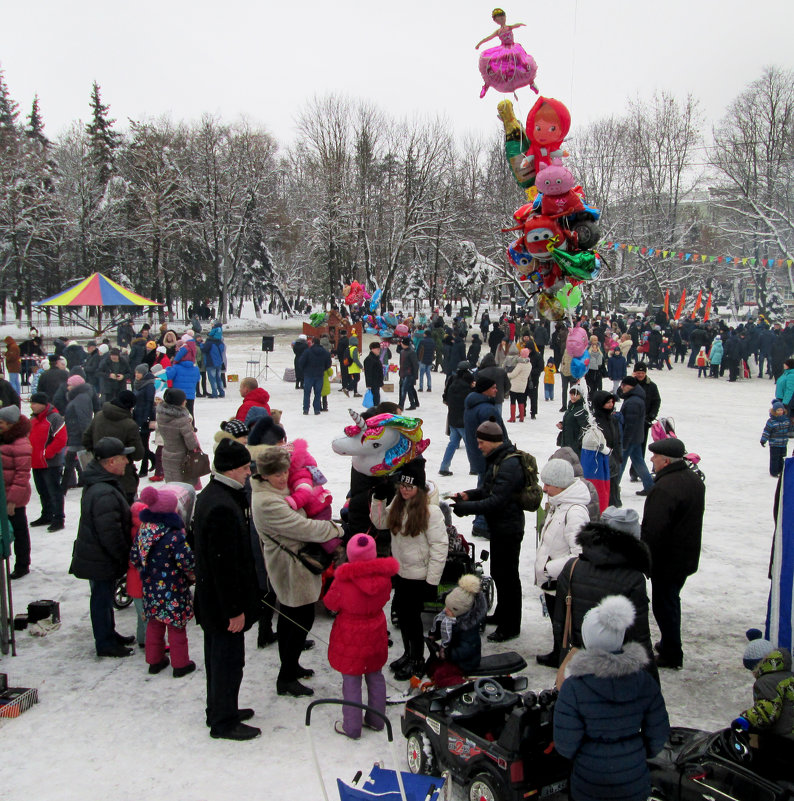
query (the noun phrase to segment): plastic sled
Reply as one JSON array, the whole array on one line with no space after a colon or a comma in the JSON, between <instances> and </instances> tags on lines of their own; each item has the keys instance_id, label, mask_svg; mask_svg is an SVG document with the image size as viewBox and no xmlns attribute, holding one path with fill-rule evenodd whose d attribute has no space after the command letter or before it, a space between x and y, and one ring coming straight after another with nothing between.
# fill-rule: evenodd
<instances>
[{"instance_id":1,"label":"plastic sled","mask_svg":"<svg viewBox=\"0 0 794 801\"><path fill-rule=\"evenodd\" d=\"M352 784L347 784L340 779L336 779L340 801L364 801L377 798L383 801L442 801L447 798L445 790L446 778L415 774L383 768L380 764L374 764L367 779L362 780L360 770L354 778ZM324 801L330 801L320 769L315 745L311 730L311 713L314 708L321 705L353 706L380 717L384 722L392 760L396 767L398 762L394 747L393 732L391 724L386 716L366 705L339 699L319 699L309 704L306 711L305 722L310 742L312 757L322 790Z\"/></svg>"}]
</instances>

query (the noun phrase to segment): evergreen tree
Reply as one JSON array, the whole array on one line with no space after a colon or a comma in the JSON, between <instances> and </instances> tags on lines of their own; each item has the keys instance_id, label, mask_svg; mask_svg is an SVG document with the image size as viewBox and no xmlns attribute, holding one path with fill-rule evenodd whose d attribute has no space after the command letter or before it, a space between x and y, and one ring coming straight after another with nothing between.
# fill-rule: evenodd
<instances>
[{"instance_id":1,"label":"evergreen tree","mask_svg":"<svg viewBox=\"0 0 794 801\"><path fill-rule=\"evenodd\" d=\"M112 129L115 120L109 118L109 106L102 103L100 93L100 88L95 80L92 89L90 104L92 112L92 121L85 127L89 140L90 159L95 172L95 178L98 185L102 187L106 186L113 172L115 156L115 151L119 144L120 135Z\"/></svg>"},{"instance_id":2,"label":"evergreen tree","mask_svg":"<svg viewBox=\"0 0 794 801\"><path fill-rule=\"evenodd\" d=\"M17 140L17 130L16 125L18 117L18 105L11 97L4 77L4 73L0 68L0 149L5 150L13 143Z\"/></svg>"},{"instance_id":3,"label":"evergreen tree","mask_svg":"<svg viewBox=\"0 0 794 801\"><path fill-rule=\"evenodd\" d=\"M40 112L38 95L35 93L30 112L27 118L28 124L25 132L29 138L34 140L45 147L49 145L49 141L43 132L44 128L44 123Z\"/></svg>"}]
</instances>

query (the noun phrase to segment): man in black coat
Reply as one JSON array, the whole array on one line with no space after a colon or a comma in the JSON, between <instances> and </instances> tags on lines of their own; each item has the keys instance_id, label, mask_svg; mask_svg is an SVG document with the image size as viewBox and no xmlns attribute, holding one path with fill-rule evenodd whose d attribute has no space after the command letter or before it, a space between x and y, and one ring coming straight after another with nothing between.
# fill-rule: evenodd
<instances>
[{"instance_id":1,"label":"man in black coat","mask_svg":"<svg viewBox=\"0 0 794 801\"><path fill-rule=\"evenodd\" d=\"M520 634L522 610L522 591L519 573L519 559L525 524L525 513L516 498L525 484L524 470L515 448L509 440L505 441L501 426L495 421L486 421L478 426L476 433L478 446L486 460L486 473L481 487L454 494L453 512L458 516L483 514L490 532L491 552L491 574L496 587L498 604L491 622L496 623L496 630L487 636L489 641L500 642L516 638Z\"/></svg>"},{"instance_id":2,"label":"man in black coat","mask_svg":"<svg viewBox=\"0 0 794 801\"><path fill-rule=\"evenodd\" d=\"M70 374L66 367L66 361L62 356L53 361L49 369L45 370L40 377L38 382L37 391L46 393L51 403L53 400L56 392L68 379Z\"/></svg>"},{"instance_id":3,"label":"man in black coat","mask_svg":"<svg viewBox=\"0 0 794 801\"><path fill-rule=\"evenodd\" d=\"M419 362L410 337L405 337L402 341L402 348L400 352L400 359L399 374L400 382L398 406L405 408L406 396L410 403L408 410L413 410L419 407L419 403L415 385L419 370Z\"/></svg>"},{"instance_id":4,"label":"man in black coat","mask_svg":"<svg viewBox=\"0 0 794 801\"><path fill-rule=\"evenodd\" d=\"M474 390L474 380L470 370L471 366L469 362L465 360L458 363L455 375L450 378L441 398L448 408L447 423L449 442L442 459L439 474L445 476L453 475L450 469L452 459L461 442L465 440L464 418L465 404L466 397Z\"/></svg>"},{"instance_id":5,"label":"man in black coat","mask_svg":"<svg viewBox=\"0 0 794 801\"><path fill-rule=\"evenodd\" d=\"M347 395L350 388L350 384L348 368L349 364L349 341L346 329L340 329L336 344L335 353L339 361L342 387L339 391L344 391ZM347 359L348 364L344 364Z\"/></svg>"},{"instance_id":6,"label":"man in black coat","mask_svg":"<svg viewBox=\"0 0 794 801\"><path fill-rule=\"evenodd\" d=\"M637 494L648 495L653 486L653 481L644 460L644 447L643 440L645 433L646 401L644 391L634 376L626 376L621 383L620 396L623 400L621 411L624 420L623 437L623 450L622 461L618 481L622 477L629 460L643 482L643 490Z\"/></svg>"},{"instance_id":7,"label":"man in black coat","mask_svg":"<svg viewBox=\"0 0 794 801\"><path fill-rule=\"evenodd\" d=\"M125 637L116 632L113 605L116 581L126 573L130 556L132 522L130 508L118 482L128 463L127 455L134 449L125 447L121 441L112 437L105 437L97 442L94 448L94 458L87 466L82 477L84 487L81 503L81 514L70 569L71 574L90 581L90 614L97 655L101 657L129 657L133 651L127 646L134 642L135 636Z\"/></svg>"},{"instance_id":8,"label":"man in black coat","mask_svg":"<svg viewBox=\"0 0 794 801\"><path fill-rule=\"evenodd\" d=\"M661 404L661 399L658 386L647 376L648 366L645 362L639 361L635 364L633 374L644 393L646 411L644 425L644 433L642 443L642 458L644 459L645 450L647 445L648 435L651 427L659 412ZM637 479L636 470L631 470L631 477L633 481Z\"/></svg>"},{"instance_id":9,"label":"man in black coat","mask_svg":"<svg viewBox=\"0 0 794 801\"><path fill-rule=\"evenodd\" d=\"M368 355L363 361L363 367L365 383L366 388L371 391L373 405L378 405L380 402L380 389L384 383L383 376L383 366L380 359L381 351L381 342L372 342L369 347L370 351ZM429 383L429 372L428 374L428 385Z\"/></svg>"},{"instance_id":10,"label":"man in black coat","mask_svg":"<svg viewBox=\"0 0 794 801\"><path fill-rule=\"evenodd\" d=\"M292 344L292 348L294 355L295 383L296 390L304 387L304 376L302 367L299 364L301 355L309 348L306 334L301 334Z\"/></svg>"},{"instance_id":11,"label":"man in black coat","mask_svg":"<svg viewBox=\"0 0 794 801\"><path fill-rule=\"evenodd\" d=\"M417 351L417 357L419 361L419 392L424 392L423 385L424 379L427 378L427 391L431 393L431 378L432 366L435 360L436 350L436 345L434 340L431 335L430 329L424 331L424 337L420 342Z\"/></svg>"},{"instance_id":12,"label":"man in black coat","mask_svg":"<svg viewBox=\"0 0 794 801\"><path fill-rule=\"evenodd\" d=\"M331 355L321 346L319 337L313 337L311 346L303 352L298 360L297 364L303 373L303 414L308 416L312 390L314 391L313 408L315 416L321 414L322 406L322 388L324 372L331 366Z\"/></svg>"},{"instance_id":13,"label":"man in black coat","mask_svg":"<svg viewBox=\"0 0 794 801\"><path fill-rule=\"evenodd\" d=\"M655 475L655 483L645 502L642 524L642 539L650 548L652 563L652 610L661 633L661 639L657 646L657 664L659 668L681 669L683 662L683 654L681 642L681 618L680 593L688 576L698 571L705 500L705 485L697 475L689 469L683 458L686 452L683 442L675 438L667 438L650 444Z\"/></svg>"},{"instance_id":14,"label":"man in black coat","mask_svg":"<svg viewBox=\"0 0 794 801\"><path fill-rule=\"evenodd\" d=\"M259 592L249 530L250 513L245 490L245 481L250 475L250 454L244 446L232 439L222 439L214 454L214 473L208 485L197 497L193 521L193 532L196 561L195 609L197 621L203 629L207 694L206 721L213 738L248 740L258 736L262 730L242 722L253 716L253 709L239 709L238 700L245 659L245 633L260 617Z\"/></svg>"}]
</instances>

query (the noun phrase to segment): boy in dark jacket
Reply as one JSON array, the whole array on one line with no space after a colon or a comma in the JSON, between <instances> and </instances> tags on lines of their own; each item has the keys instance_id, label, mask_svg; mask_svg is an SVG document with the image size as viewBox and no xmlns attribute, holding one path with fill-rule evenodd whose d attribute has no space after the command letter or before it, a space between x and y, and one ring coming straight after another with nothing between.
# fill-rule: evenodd
<instances>
[{"instance_id":1,"label":"boy in dark jacket","mask_svg":"<svg viewBox=\"0 0 794 801\"><path fill-rule=\"evenodd\" d=\"M127 657L133 652L128 646L135 640L134 636L125 637L116 632L113 607L116 580L126 573L130 553L132 520L130 509L119 483L128 462L127 455L133 451L116 438L104 437L94 445L94 460L90 462L83 474L84 490L81 501L81 515L69 573L79 578L89 580L91 589L90 610L97 655L103 657Z\"/></svg>"},{"instance_id":2,"label":"boy in dark jacket","mask_svg":"<svg viewBox=\"0 0 794 801\"><path fill-rule=\"evenodd\" d=\"M769 442L770 468L771 477L777 477L781 474L787 451L789 432L791 425L785 404L779 401L775 401L770 410L770 415L766 423L759 442L763 447Z\"/></svg>"}]
</instances>

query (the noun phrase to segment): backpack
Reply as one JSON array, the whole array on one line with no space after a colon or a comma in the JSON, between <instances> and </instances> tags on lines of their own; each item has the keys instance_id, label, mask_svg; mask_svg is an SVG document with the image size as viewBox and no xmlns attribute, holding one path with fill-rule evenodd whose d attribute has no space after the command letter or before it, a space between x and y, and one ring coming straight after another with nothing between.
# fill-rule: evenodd
<instances>
[{"instance_id":1,"label":"backpack","mask_svg":"<svg viewBox=\"0 0 794 801\"><path fill-rule=\"evenodd\" d=\"M536 460L532 455L517 448L514 453L508 454L502 461L515 457L519 458L524 475L524 484L516 499L519 506L525 511L538 511L543 495L542 489L538 482L538 472ZM498 473L499 467L497 466L494 471L494 476Z\"/></svg>"}]
</instances>

